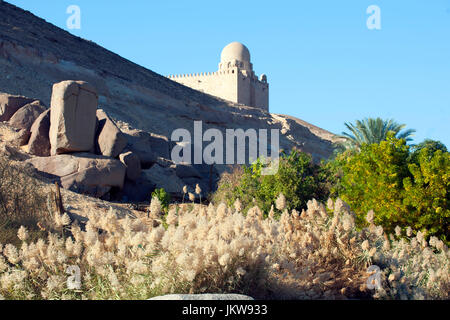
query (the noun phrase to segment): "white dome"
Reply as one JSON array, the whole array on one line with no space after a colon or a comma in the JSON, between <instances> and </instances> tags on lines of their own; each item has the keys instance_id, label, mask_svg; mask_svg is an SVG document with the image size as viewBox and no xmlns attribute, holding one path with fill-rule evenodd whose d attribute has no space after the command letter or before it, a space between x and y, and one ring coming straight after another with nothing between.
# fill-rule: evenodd
<instances>
[{"instance_id":1,"label":"white dome","mask_svg":"<svg viewBox=\"0 0 450 320\"><path fill-rule=\"evenodd\" d=\"M246 62L250 63L250 53L247 47L241 43L237 42L233 42L229 44L222 50L221 57L221 62L227 62L235 60Z\"/></svg>"}]
</instances>

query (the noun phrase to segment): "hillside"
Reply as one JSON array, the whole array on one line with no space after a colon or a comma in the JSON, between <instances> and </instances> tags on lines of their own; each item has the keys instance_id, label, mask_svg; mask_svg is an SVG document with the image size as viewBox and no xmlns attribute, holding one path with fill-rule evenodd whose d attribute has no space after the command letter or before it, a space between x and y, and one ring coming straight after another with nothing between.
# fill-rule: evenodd
<instances>
[{"instance_id":1,"label":"hillside","mask_svg":"<svg viewBox=\"0 0 450 320\"><path fill-rule=\"evenodd\" d=\"M91 42L72 35L65 31L28 12L5 2L0 2L0 91L37 98L49 105L52 83L70 79L85 80L94 85L100 93L100 106L117 121L123 130L135 128L167 136L176 128L191 128L194 120L203 120L205 130L209 127L215 127L221 130L225 128L283 128L283 120L257 109L233 104L183 86L121 57ZM312 154L315 159L327 158L333 150L328 136L312 129L305 123L293 121L283 135L280 142L282 148L296 147Z\"/></svg>"}]
</instances>

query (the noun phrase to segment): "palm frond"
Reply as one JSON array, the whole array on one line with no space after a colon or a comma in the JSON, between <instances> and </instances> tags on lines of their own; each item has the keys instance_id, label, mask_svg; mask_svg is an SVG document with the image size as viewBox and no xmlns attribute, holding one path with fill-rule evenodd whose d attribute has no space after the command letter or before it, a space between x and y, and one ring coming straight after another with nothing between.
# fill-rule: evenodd
<instances>
[{"instance_id":1,"label":"palm frond","mask_svg":"<svg viewBox=\"0 0 450 320\"><path fill-rule=\"evenodd\" d=\"M341 137L347 138L354 145L358 147L365 143L368 144L379 143L387 138L388 133L392 131L397 138L401 138L411 142L411 137L415 131L414 129L409 129L402 132L406 125L404 124L399 124L392 119L384 120L378 117L379 118L366 118L362 120L356 120L355 123L344 123L345 126L349 132L343 132Z\"/></svg>"}]
</instances>

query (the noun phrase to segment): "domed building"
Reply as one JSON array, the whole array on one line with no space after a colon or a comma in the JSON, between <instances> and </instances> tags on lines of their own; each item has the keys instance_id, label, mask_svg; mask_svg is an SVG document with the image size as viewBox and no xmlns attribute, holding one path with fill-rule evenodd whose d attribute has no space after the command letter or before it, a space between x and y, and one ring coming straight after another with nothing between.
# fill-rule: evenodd
<instances>
[{"instance_id":1,"label":"domed building","mask_svg":"<svg viewBox=\"0 0 450 320\"><path fill-rule=\"evenodd\" d=\"M241 43L237 42L232 42L222 49L218 72L209 72L184 75L179 75L169 76L170 79L177 82L192 88L236 103L258 108L269 111L269 86L267 80L267 76L263 73L259 78L254 74L250 53L247 47Z\"/></svg>"}]
</instances>

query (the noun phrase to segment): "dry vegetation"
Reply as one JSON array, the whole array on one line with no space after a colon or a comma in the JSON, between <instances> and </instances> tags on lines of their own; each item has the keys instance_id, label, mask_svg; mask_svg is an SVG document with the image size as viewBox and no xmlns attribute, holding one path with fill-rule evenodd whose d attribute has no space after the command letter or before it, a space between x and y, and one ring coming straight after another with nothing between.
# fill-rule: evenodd
<instances>
[{"instance_id":1,"label":"dry vegetation","mask_svg":"<svg viewBox=\"0 0 450 320\"><path fill-rule=\"evenodd\" d=\"M323 204L314 200L308 201L307 210L300 212L287 210L286 199L281 194L271 211L264 213L256 206L245 212L238 199L231 208L222 203L208 206L190 203L171 206L168 214L163 214L162 204L155 197L149 207L150 217L144 214L131 217L113 205L106 211L97 206L83 206L84 215L88 220L86 224L79 222L70 212L60 215L54 204L54 195L28 171L10 158L1 158L0 170L0 299L147 299L153 296L169 293L241 293L265 299L449 299L449 250L443 242L432 236L428 242L421 231L414 236L409 228L404 235L398 227L395 235L387 235L381 226L374 225L372 211L367 214L368 227L361 230L355 226L355 215L341 199ZM371 275L366 271L371 264L381 267L381 290L367 289L367 280ZM78 291L67 287L68 267L79 266L81 273L81 287Z\"/></svg>"},{"instance_id":2,"label":"dry vegetation","mask_svg":"<svg viewBox=\"0 0 450 320\"><path fill-rule=\"evenodd\" d=\"M0 243L8 243L21 244L16 235L19 226L26 226L30 232L30 238L35 239L47 235L41 230L51 230L52 220L50 214L52 209L48 207L48 200L47 193L36 183L36 179L31 178L32 173L29 168L19 165L14 161L4 155L0 155Z\"/></svg>"},{"instance_id":3,"label":"dry vegetation","mask_svg":"<svg viewBox=\"0 0 450 320\"><path fill-rule=\"evenodd\" d=\"M248 294L256 298L277 299L344 299L348 298L415 299L449 299L449 251L443 242L432 237L428 243L420 232L413 238L385 234L382 227L373 225L373 211L366 217L371 226L358 232L355 227L354 216L342 200L328 201L327 207L313 200L308 203L308 210L301 212L287 212L285 200L281 196L277 203L277 210L282 211L280 218L275 220L273 209L265 220L258 207L252 208L244 217L238 200L232 209L223 204L216 206L189 205L172 207L161 223L148 224L139 219L121 218L111 209L108 213L88 212L88 224L82 227L65 215L54 214L55 228L70 230L70 233L50 233L46 239L30 241L26 228L20 228L18 235L22 242L20 247L9 244L0 247L0 295L6 299L146 299L156 295L168 293L232 292ZM382 289L374 291L367 288L367 266L377 264L382 270ZM68 290L66 283L68 276L66 269L72 265L80 266L82 286L80 290ZM158 199L154 199L151 206L151 216L158 219L161 209Z\"/></svg>"}]
</instances>

